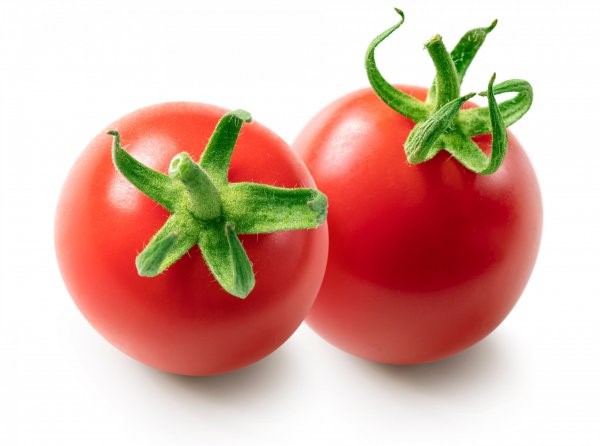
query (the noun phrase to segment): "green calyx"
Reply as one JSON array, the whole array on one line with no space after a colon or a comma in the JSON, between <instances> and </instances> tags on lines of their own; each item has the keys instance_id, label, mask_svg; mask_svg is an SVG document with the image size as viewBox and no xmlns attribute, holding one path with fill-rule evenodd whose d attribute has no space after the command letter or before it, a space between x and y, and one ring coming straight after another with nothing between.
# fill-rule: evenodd
<instances>
[{"instance_id":1,"label":"green calyx","mask_svg":"<svg viewBox=\"0 0 600 446\"><path fill-rule=\"evenodd\" d=\"M196 245L200 248L202 255L214 277L227 292L237 297L245 298L255 286L255 280L251 263L239 239L237 234L255 234L298 229L309 229L317 227L325 221L327 214L327 197L315 189L303 188L290 189L248 182L228 183L228 171L232 154L243 123L252 121L250 114L242 110L236 110L223 116L218 123L199 162L194 162L187 153L183 152L175 156L170 163L168 175L155 171L136 160L121 147L119 133L113 130L107 133L113 136L112 153L115 166L135 187L169 211L171 215L135 260L138 273L142 276L152 277L161 273Z\"/></svg>"},{"instance_id":2,"label":"green calyx","mask_svg":"<svg viewBox=\"0 0 600 446\"><path fill-rule=\"evenodd\" d=\"M424 102L417 99L397 89L383 78L377 67L374 54L376 47L404 23L404 14L400 9L395 10L401 17L399 22L376 37L369 46L366 54L365 65L370 84L378 96L390 107L416 124L405 143L405 153L410 164L418 164L428 160L444 149L468 169L478 174L493 174L504 161L508 143L506 128L521 118L530 108L533 98L532 86L526 80L510 80L495 85L495 72L492 76L486 90L477 94L487 97L488 107L463 109L462 105L476 93L460 96L460 87L467 70L488 34L496 27L496 20L488 28L478 28L468 31L460 40L452 51L448 52L440 36L436 35L424 45L436 68L436 76ZM492 134L492 149L489 158L470 138L482 134ZM496 96L504 93L515 93L514 97L499 104L496 100Z\"/></svg>"}]
</instances>

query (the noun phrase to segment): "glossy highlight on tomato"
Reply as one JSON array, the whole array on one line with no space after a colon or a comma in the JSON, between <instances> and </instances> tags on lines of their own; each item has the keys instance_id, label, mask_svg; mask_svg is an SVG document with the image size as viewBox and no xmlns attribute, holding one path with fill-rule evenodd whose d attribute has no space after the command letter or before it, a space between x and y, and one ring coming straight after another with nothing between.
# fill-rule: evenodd
<instances>
[{"instance_id":1,"label":"glossy highlight on tomato","mask_svg":"<svg viewBox=\"0 0 600 446\"><path fill-rule=\"evenodd\" d=\"M535 173L519 142L509 133L505 161L493 175L480 175L467 169L446 152L440 152L427 162L413 165L406 160L402 146L414 126L413 122L390 108L369 88L345 96L326 107L309 122L293 145L306 163L318 186L329 198L328 220L330 239L329 259L322 287L307 320L308 324L327 341L354 355L382 363L411 364L439 360L469 347L489 334L510 312L524 289L534 265L540 241L542 218L541 196ZM399 86L403 92L424 101L428 90L419 87ZM472 138L488 154L491 143L489 134Z\"/></svg>"},{"instance_id":2,"label":"glossy highlight on tomato","mask_svg":"<svg viewBox=\"0 0 600 446\"><path fill-rule=\"evenodd\" d=\"M72 169L64 185L58 206L55 225L55 241L59 266L67 287L77 306L92 325L110 342L125 353L146 364L161 370L185 375L208 375L227 372L250 364L266 356L282 344L299 326L313 303L324 272L327 254L327 228L325 224L315 229L239 236L256 275L256 286L244 300L226 293L212 275L196 246L166 270L155 277L141 277L136 270L135 258L169 217L169 212L135 188L116 170L111 157L112 138L103 131L91 141ZM191 159L198 160L225 109L196 103L180 102L161 104L141 109L124 117L106 128L120 132L122 145L133 157L159 172L166 172L172 157L183 151L189 152ZM314 183L307 169L284 141L257 122L243 126L232 156L228 182L258 182L280 187L313 187Z\"/></svg>"}]
</instances>

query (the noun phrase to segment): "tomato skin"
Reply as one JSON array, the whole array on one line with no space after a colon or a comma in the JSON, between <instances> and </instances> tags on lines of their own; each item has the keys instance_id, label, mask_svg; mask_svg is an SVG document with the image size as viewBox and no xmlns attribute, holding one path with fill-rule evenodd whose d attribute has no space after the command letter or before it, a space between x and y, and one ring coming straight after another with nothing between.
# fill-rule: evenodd
<instances>
[{"instance_id":1,"label":"tomato skin","mask_svg":"<svg viewBox=\"0 0 600 446\"><path fill-rule=\"evenodd\" d=\"M308 324L327 341L354 355L382 363L409 364L435 361L454 354L472 345L487 335L506 317L520 296L533 269L540 242L542 219L541 195L534 172L521 146L510 133L505 163L492 175L479 175L467 170L445 152L422 164L409 165L402 146L414 124L388 107L368 88L346 96L329 105L312 119L293 145L305 161L319 188L329 199L328 219L330 242L328 265L322 287L307 320ZM427 90L416 87L400 86L403 91L423 100ZM490 136L481 136L474 139L485 151L489 150Z\"/></svg>"},{"instance_id":2,"label":"tomato skin","mask_svg":"<svg viewBox=\"0 0 600 446\"><path fill-rule=\"evenodd\" d=\"M222 373L248 365L266 356L282 344L302 322L315 298L325 269L327 253L327 225L313 230L292 231L239 237L251 260L256 276L256 287L245 300L227 294L212 277L196 246L162 274L154 278L140 277L135 268L135 257L170 215L167 211L137 190L115 169L111 157L111 137L102 131L88 146L74 165L63 187L56 214L55 239L58 262L67 287L76 304L87 319L108 341L133 358L158 369L178 374L207 375ZM197 161L217 122L226 111L217 107L194 103L166 103L145 108L129 114L108 127L121 133L123 147L136 158L154 169L165 172L172 157L185 150ZM314 187L314 182L305 166L288 145L259 123L253 122L244 126L233 154L229 176L231 182L250 181L286 187Z\"/></svg>"}]
</instances>

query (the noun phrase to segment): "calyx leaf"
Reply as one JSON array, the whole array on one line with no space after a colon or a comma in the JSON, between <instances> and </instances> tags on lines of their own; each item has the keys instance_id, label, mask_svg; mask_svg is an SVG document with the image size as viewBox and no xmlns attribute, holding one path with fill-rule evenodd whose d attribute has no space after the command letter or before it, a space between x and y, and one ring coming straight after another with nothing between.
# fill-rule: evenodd
<instances>
[{"instance_id":1,"label":"calyx leaf","mask_svg":"<svg viewBox=\"0 0 600 446\"><path fill-rule=\"evenodd\" d=\"M195 245L199 247L207 266L221 286L234 297L245 298L254 289L255 281L251 263L237 234L258 234L278 231L315 228L323 223L327 214L327 197L319 191L307 188L283 188L255 183L228 183L228 172L232 154L242 125L252 120L250 114L242 110L236 110L224 115L219 121L199 162L194 162L187 153L180 153L173 158L167 175L156 171L136 160L122 148L118 131L111 130L107 133L113 136L112 153L115 166L127 179L143 193L161 205L172 214L135 260L139 275L152 277L162 273Z\"/></svg>"},{"instance_id":2,"label":"calyx leaf","mask_svg":"<svg viewBox=\"0 0 600 446\"><path fill-rule=\"evenodd\" d=\"M490 174L497 171L505 157L507 142L506 128L522 117L530 108L533 97L531 85L527 81L514 79L494 85L495 77L494 73L486 91L479 94L488 97L488 107L461 109L462 104L475 93L460 96L460 87L468 68L488 35L497 25L496 19L488 27L472 29L465 34L449 54L438 34L424 44L436 68L436 76L424 103L396 89L380 73L375 62L375 51L378 45L386 39L403 24L405 18L403 12L396 9L401 18L399 22L376 37L369 46L365 58L365 68L373 90L391 108L413 121L415 126L405 143L405 150L409 163L418 164L430 159L442 150L446 150L468 169L480 174ZM472 140L474 135L492 134L492 152L489 159ZM517 93L514 97L498 104L495 96L504 93Z\"/></svg>"}]
</instances>

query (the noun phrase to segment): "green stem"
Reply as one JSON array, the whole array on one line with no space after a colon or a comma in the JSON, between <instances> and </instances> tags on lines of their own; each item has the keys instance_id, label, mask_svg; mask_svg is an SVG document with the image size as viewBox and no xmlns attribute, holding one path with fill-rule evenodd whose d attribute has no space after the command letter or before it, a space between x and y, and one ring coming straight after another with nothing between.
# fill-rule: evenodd
<instances>
[{"instance_id":1,"label":"green stem","mask_svg":"<svg viewBox=\"0 0 600 446\"><path fill-rule=\"evenodd\" d=\"M460 86L459 79L455 65L442 40L441 35L436 35L424 45L432 59L436 70L436 77L435 82L437 94L435 99L434 110L438 111L441 107L459 97L460 91Z\"/></svg>"},{"instance_id":2,"label":"green stem","mask_svg":"<svg viewBox=\"0 0 600 446\"><path fill-rule=\"evenodd\" d=\"M468 31L463 35L450 54L457 71L459 85L461 85L467 71L477 53L483 44L488 34L494 29L497 24L497 20L494 20L489 27L481 28L476 28ZM426 102L434 104L436 95L436 82L435 79L430 88Z\"/></svg>"},{"instance_id":3,"label":"green stem","mask_svg":"<svg viewBox=\"0 0 600 446\"><path fill-rule=\"evenodd\" d=\"M468 95L455 99L445 104L428 119L422 122L418 123L408 137L405 146L405 150L409 163L416 164L429 160L443 148L439 144L440 138L451 124L458 113L462 104L475 95L473 93Z\"/></svg>"},{"instance_id":4,"label":"green stem","mask_svg":"<svg viewBox=\"0 0 600 446\"><path fill-rule=\"evenodd\" d=\"M208 175L198 164L194 163L188 153L182 152L174 157L171 162L169 169L169 175L175 179L181 181L188 194L187 208L198 220L211 220L217 218L221 215L222 211L220 196L219 192Z\"/></svg>"},{"instance_id":5,"label":"green stem","mask_svg":"<svg viewBox=\"0 0 600 446\"><path fill-rule=\"evenodd\" d=\"M108 133L113 136L113 160L118 170L142 192L166 208L172 214L136 259L136 267L141 276L153 277L163 272L194 246L198 245L209 269L222 287L233 296L244 298L251 292L255 284L251 263L239 239L237 234L255 234L279 231L315 228L324 222L327 214L327 198L320 191L304 188L289 189L254 183L229 183L227 179L231 157L243 123L251 121L250 114L242 110L236 110L222 117L207 145L199 163L195 163L185 151L172 158L168 176L155 171L131 157L120 145L120 136L115 130Z\"/></svg>"},{"instance_id":6,"label":"green stem","mask_svg":"<svg viewBox=\"0 0 600 446\"><path fill-rule=\"evenodd\" d=\"M396 9L402 20L376 37L367 48L366 72L373 89L383 102L399 113L412 120L416 124L406 140L404 149L409 163L416 164L428 161L442 150L448 151L459 162L468 169L478 174L491 174L498 170L504 159L508 142L506 128L522 117L531 106L533 95L531 85L525 80L510 80L494 85L495 74L490 81L487 90L479 94L488 97L488 107L462 109L462 105L475 94L460 95L460 86L468 68L488 35L496 26L497 20L486 28L477 28L466 32L451 53L447 51L440 36L436 35L425 44L436 69L436 77L428 93L426 101L422 102L397 90L381 76L375 63L374 52L378 45L402 25L404 18L402 11ZM492 152L489 159L471 138L485 133L492 133ZM516 93L514 97L498 104L495 96L505 93Z\"/></svg>"}]
</instances>

